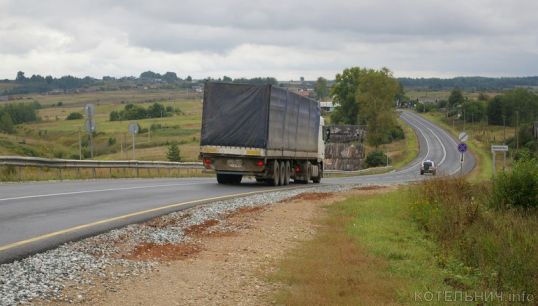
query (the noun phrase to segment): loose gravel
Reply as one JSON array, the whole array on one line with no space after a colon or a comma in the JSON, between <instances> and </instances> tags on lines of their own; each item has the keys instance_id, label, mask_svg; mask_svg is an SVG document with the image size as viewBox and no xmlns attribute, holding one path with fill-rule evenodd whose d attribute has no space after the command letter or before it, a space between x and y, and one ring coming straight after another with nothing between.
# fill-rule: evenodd
<instances>
[{"instance_id":1,"label":"loose gravel","mask_svg":"<svg viewBox=\"0 0 538 306\"><path fill-rule=\"evenodd\" d=\"M152 261L140 261L124 259L122 255L132 250L137 246L144 243L163 244L173 244L188 242L191 238L185 234L185 230L193 226L202 224L209 220L221 220L226 215L238 209L273 204L293 196L307 192L338 192L348 190L358 185L331 185L280 191L270 192L228 200L215 202L162 216L148 222L140 224L134 224L93 237L75 242L67 243L57 248L6 264L0 265L0 305L12 305L28 303L34 300L64 301L73 302L72 297L63 295L64 289L86 285L92 285L97 279L109 279L116 280L133 275L140 275L157 267L160 263ZM82 295L77 296L82 299Z\"/></svg>"}]
</instances>

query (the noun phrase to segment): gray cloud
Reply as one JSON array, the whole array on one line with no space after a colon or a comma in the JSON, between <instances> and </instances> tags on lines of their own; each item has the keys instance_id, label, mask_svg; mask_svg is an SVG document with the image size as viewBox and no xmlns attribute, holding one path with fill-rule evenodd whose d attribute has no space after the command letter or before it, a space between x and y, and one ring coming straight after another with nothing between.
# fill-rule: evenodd
<instances>
[{"instance_id":1,"label":"gray cloud","mask_svg":"<svg viewBox=\"0 0 538 306\"><path fill-rule=\"evenodd\" d=\"M538 9L538 1L467 0L441 1L416 0L412 1L281 1L212 0L182 1L163 0L159 1L55 0L42 1L0 0L0 78L12 78L19 69L28 73L88 75L99 77L103 75L138 75L142 70L173 71L198 77L229 75L238 77L270 75L284 79L305 76L311 78L321 75L331 78L343 68L356 65L377 68L387 66L399 76L508 75L538 74L538 41L536 31L538 20L533 16Z\"/></svg>"}]
</instances>

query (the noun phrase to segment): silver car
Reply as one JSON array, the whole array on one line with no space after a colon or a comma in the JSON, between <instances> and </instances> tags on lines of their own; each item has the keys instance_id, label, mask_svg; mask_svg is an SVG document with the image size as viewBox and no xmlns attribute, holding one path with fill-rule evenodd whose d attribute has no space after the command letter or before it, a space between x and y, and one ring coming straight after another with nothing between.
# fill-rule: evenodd
<instances>
[{"instance_id":1,"label":"silver car","mask_svg":"<svg viewBox=\"0 0 538 306\"><path fill-rule=\"evenodd\" d=\"M421 164L420 170L420 174L423 175L426 173L430 173L434 175L436 175L436 167L434 162L430 160L424 160Z\"/></svg>"}]
</instances>

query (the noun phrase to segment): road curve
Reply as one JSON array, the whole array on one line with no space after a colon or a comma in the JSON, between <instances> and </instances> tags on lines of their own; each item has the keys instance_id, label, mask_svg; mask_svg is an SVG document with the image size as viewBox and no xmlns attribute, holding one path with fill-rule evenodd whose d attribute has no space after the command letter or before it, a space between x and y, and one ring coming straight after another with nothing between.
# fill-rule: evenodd
<instances>
[{"instance_id":1,"label":"road curve","mask_svg":"<svg viewBox=\"0 0 538 306\"><path fill-rule=\"evenodd\" d=\"M62 243L83 238L131 223L143 221L156 216L239 194L248 194L290 187L271 187L259 185L252 181L236 186L217 185L215 178L183 178L179 179L121 179L77 181L0 184L0 264L33 253L52 248ZM425 159L434 160L439 166L439 174L454 175L460 171L460 155L457 151L457 143L446 131L412 112L403 111L401 117L404 121L413 127L418 137L420 148L419 156L404 169L383 174L365 176L324 179L322 185L335 184L386 184L410 182L428 178L419 174L419 163ZM469 172L475 164L471 154L466 154L463 172Z\"/></svg>"}]
</instances>

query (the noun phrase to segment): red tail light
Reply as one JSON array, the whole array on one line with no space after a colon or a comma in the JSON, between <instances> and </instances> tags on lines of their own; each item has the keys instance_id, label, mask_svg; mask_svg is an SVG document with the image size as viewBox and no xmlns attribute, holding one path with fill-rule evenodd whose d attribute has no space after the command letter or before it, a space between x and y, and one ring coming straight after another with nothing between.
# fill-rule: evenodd
<instances>
[{"instance_id":1,"label":"red tail light","mask_svg":"<svg viewBox=\"0 0 538 306\"><path fill-rule=\"evenodd\" d=\"M261 167L264 166L264 161L260 160L258 161L257 162L257 166Z\"/></svg>"},{"instance_id":2,"label":"red tail light","mask_svg":"<svg viewBox=\"0 0 538 306\"><path fill-rule=\"evenodd\" d=\"M296 165L295 170L296 173L300 173L301 171L301 169L299 165Z\"/></svg>"},{"instance_id":3,"label":"red tail light","mask_svg":"<svg viewBox=\"0 0 538 306\"><path fill-rule=\"evenodd\" d=\"M207 166L208 166L212 164L212 162L209 158L205 158L204 160L204 164Z\"/></svg>"}]
</instances>

